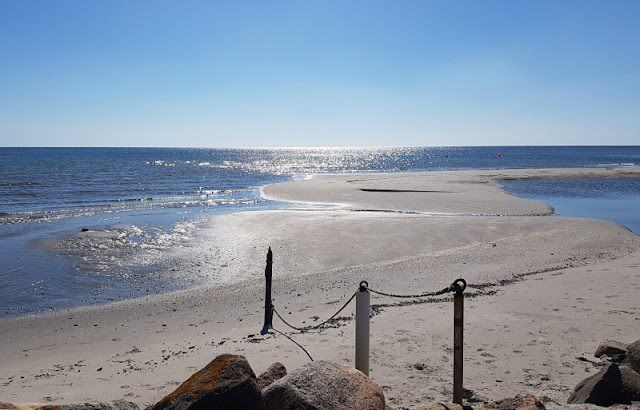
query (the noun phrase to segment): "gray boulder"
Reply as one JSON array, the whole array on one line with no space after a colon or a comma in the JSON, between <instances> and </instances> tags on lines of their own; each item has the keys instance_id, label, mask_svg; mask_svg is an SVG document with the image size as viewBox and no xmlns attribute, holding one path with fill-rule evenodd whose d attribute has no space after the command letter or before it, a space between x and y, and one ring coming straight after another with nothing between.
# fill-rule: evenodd
<instances>
[{"instance_id":1,"label":"gray boulder","mask_svg":"<svg viewBox=\"0 0 640 410\"><path fill-rule=\"evenodd\" d=\"M630 367L635 371L640 373L640 339L628 346L627 350L627 354L629 361Z\"/></svg>"},{"instance_id":2,"label":"gray boulder","mask_svg":"<svg viewBox=\"0 0 640 410\"><path fill-rule=\"evenodd\" d=\"M589 403L601 406L610 406L614 404L630 404L630 400L623 390L621 373L618 366L614 364L608 364L598 373L585 379L577 385L568 400L568 404L580 404Z\"/></svg>"},{"instance_id":3,"label":"gray boulder","mask_svg":"<svg viewBox=\"0 0 640 410\"><path fill-rule=\"evenodd\" d=\"M343 410L385 410L385 401L383 393L380 387L368 377L358 370L353 368L329 361L318 361L303 365L286 376L274 382L263 391L265 405L267 410L318 410L322 409Z\"/></svg>"},{"instance_id":4,"label":"gray boulder","mask_svg":"<svg viewBox=\"0 0 640 410\"><path fill-rule=\"evenodd\" d=\"M168 409L177 410L216 409L261 410L265 408L257 382L257 379L248 362L244 356L228 354L224 354L217 357L204 368L193 375L173 392L154 405L151 409L156 410Z\"/></svg>"},{"instance_id":5,"label":"gray boulder","mask_svg":"<svg viewBox=\"0 0 640 410\"><path fill-rule=\"evenodd\" d=\"M286 367L280 362L276 362L271 365L268 369L257 378L258 386L260 390L262 390L267 387L275 381L287 375Z\"/></svg>"},{"instance_id":6,"label":"gray boulder","mask_svg":"<svg viewBox=\"0 0 640 410\"><path fill-rule=\"evenodd\" d=\"M598 346L594 355L595 357L599 358L603 355L608 355L606 356L612 357L615 355L626 354L627 352L628 345L614 340L609 340L602 343Z\"/></svg>"}]
</instances>

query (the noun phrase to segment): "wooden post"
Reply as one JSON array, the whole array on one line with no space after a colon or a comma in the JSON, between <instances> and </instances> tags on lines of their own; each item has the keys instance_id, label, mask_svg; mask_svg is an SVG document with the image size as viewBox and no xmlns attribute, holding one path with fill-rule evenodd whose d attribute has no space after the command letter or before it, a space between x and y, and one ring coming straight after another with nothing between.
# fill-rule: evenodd
<instances>
[{"instance_id":1,"label":"wooden post","mask_svg":"<svg viewBox=\"0 0 640 410\"><path fill-rule=\"evenodd\" d=\"M464 302L463 291L466 286L466 281L458 279L454 284L455 291L454 300L454 367L453 390L453 403L462 405L463 395L463 312ZM458 281L463 281L463 286L458 285Z\"/></svg>"},{"instance_id":2,"label":"wooden post","mask_svg":"<svg viewBox=\"0 0 640 410\"><path fill-rule=\"evenodd\" d=\"M370 335L370 293L367 288L368 285L366 281L361 281L359 289L356 295L356 322L355 359L355 368L368 376L369 372Z\"/></svg>"},{"instance_id":3,"label":"wooden post","mask_svg":"<svg viewBox=\"0 0 640 410\"><path fill-rule=\"evenodd\" d=\"M267 257L265 272L266 281L265 300L265 308L264 325L261 334L265 336L272 327L273 309L271 296L272 274L272 258L273 258L271 249L269 246Z\"/></svg>"}]
</instances>

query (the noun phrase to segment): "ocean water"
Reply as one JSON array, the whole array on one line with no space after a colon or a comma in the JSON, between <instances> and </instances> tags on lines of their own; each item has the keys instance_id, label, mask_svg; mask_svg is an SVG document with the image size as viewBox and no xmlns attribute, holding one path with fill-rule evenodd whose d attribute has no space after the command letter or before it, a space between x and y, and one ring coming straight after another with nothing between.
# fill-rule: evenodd
<instances>
[{"instance_id":1,"label":"ocean water","mask_svg":"<svg viewBox=\"0 0 640 410\"><path fill-rule=\"evenodd\" d=\"M261 186L317 173L352 172L404 172L470 169L542 168L551 167L640 167L640 146L628 147L447 147L425 148L318 148L226 149L114 148L0 148L0 317L24 315L84 305L97 304L154 293L231 281L221 269L211 269L216 253L215 244L204 243L199 234L213 215L227 212L280 208L288 205L262 199L258 193ZM603 191L591 181L567 180L561 188L555 181L515 181L504 184L505 188L517 195L547 202L566 215L581 216L577 202L593 209L590 217L613 219L626 225L632 223L622 215L637 207L640 197L637 180L606 180L607 195L598 197Z\"/></svg>"}]
</instances>

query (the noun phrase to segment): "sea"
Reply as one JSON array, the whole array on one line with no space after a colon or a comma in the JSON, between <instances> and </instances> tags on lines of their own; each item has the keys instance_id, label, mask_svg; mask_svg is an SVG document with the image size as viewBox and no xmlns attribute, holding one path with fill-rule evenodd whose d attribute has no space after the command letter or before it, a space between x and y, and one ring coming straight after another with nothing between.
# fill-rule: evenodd
<instances>
[{"instance_id":1,"label":"sea","mask_svg":"<svg viewBox=\"0 0 640 410\"><path fill-rule=\"evenodd\" d=\"M192 248L213 246L202 241L200 232L210 226L213 216L231 212L280 209L294 205L261 198L260 188L267 184L308 177L313 174L404 172L481 169L612 167L640 167L640 146L492 146L488 147L404 147L219 149L173 148L0 148L0 317L11 317L55 311L81 306L97 305L135 297L227 282L234 278L211 277L205 273L189 274L189 269L176 269L176 265ZM561 215L613 220L640 234L640 179L582 179L502 182L502 188L516 195L548 203Z\"/></svg>"}]
</instances>

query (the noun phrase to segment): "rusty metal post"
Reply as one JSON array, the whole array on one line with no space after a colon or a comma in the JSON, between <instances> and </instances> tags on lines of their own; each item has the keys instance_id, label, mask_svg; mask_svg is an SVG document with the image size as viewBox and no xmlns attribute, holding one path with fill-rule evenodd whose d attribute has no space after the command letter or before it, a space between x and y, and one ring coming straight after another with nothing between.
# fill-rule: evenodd
<instances>
[{"instance_id":1,"label":"rusty metal post","mask_svg":"<svg viewBox=\"0 0 640 410\"><path fill-rule=\"evenodd\" d=\"M466 287L466 281L463 279L457 279L452 285L452 289L455 290L454 299L454 366L453 389L453 403L462 405L463 395L463 317L464 299L463 292ZM462 285L457 283L462 282Z\"/></svg>"},{"instance_id":2,"label":"rusty metal post","mask_svg":"<svg viewBox=\"0 0 640 410\"><path fill-rule=\"evenodd\" d=\"M261 334L265 336L272 327L273 309L271 294L272 274L272 263L273 258L271 249L269 246L267 257L265 272L266 281L265 300L265 308L264 325Z\"/></svg>"},{"instance_id":3,"label":"rusty metal post","mask_svg":"<svg viewBox=\"0 0 640 410\"><path fill-rule=\"evenodd\" d=\"M355 328L356 333L355 348L355 368L368 376L369 372L370 340L370 293L367 288L369 283L362 281L356 296L356 321Z\"/></svg>"}]
</instances>

